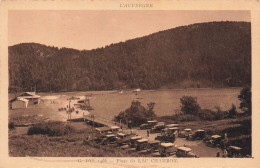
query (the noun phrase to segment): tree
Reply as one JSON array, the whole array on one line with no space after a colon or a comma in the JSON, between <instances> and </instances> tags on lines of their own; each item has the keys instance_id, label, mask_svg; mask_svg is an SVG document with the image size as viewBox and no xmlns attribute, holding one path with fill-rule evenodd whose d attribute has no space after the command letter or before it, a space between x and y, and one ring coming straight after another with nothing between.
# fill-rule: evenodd
<instances>
[{"instance_id":1,"label":"tree","mask_svg":"<svg viewBox=\"0 0 260 168\"><path fill-rule=\"evenodd\" d=\"M148 109L146 115L147 118L152 120L156 115L155 114L154 109L153 111L155 104L154 102L151 102L147 104Z\"/></svg>"},{"instance_id":2,"label":"tree","mask_svg":"<svg viewBox=\"0 0 260 168\"><path fill-rule=\"evenodd\" d=\"M180 99L181 105L181 111L185 114L193 114L193 115L198 113L200 110L201 109L198 103L197 104L197 99L196 97L188 96L184 96Z\"/></svg>"},{"instance_id":3,"label":"tree","mask_svg":"<svg viewBox=\"0 0 260 168\"><path fill-rule=\"evenodd\" d=\"M131 120L131 126L139 126L147 121L147 120L152 119L155 117L154 111L153 110L155 103L152 102L147 104L148 108L148 109L141 105L141 102L137 101L132 101L131 106L130 108L126 109L126 110L119 113L119 115L115 116L115 120L117 121L121 121L120 120L124 123L130 122Z\"/></svg>"},{"instance_id":4,"label":"tree","mask_svg":"<svg viewBox=\"0 0 260 168\"><path fill-rule=\"evenodd\" d=\"M228 112L229 117L234 117L237 113L236 107L233 103L232 106L230 110Z\"/></svg>"},{"instance_id":5,"label":"tree","mask_svg":"<svg viewBox=\"0 0 260 168\"><path fill-rule=\"evenodd\" d=\"M239 96L238 94L238 99L241 101L240 104L239 108L246 113L251 115L251 88L249 87L244 87L240 92Z\"/></svg>"}]
</instances>

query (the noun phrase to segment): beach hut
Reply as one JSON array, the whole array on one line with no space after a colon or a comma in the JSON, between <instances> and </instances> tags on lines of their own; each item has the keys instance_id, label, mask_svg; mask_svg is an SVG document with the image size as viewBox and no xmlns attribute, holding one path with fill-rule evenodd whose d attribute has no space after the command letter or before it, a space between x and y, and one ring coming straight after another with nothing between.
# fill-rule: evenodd
<instances>
[{"instance_id":1,"label":"beach hut","mask_svg":"<svg viewBox=\"0 0 260 168\"><path fill-rule=\"evenodd\" d=\"M27 108L29 100L21 98L16 98L18 99L14 99L11 103L11 107L12 109Z\"/></svg>"},{"instance_id":2,"label":"beach hut","mask_svg":"<svg viewBox=\"0 0 260 168\"><path fill-rule=\"evenodd\" d=\"M17 98L21 98L26 99L29 101L29 105L39 104L40 102L40 96L35 94L35 92L26 92L22 94Z\"/></svg>"}]
</instances>

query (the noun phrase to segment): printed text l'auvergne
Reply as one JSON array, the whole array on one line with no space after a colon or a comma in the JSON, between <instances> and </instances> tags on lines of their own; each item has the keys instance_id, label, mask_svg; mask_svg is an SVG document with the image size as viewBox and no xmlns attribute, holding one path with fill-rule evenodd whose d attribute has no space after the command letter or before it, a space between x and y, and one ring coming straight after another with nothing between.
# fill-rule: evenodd
<instances>
[{"instance_id":1,"label":"printed text l'auvergne","mask_svg":"<svg viewBox=\"0 0 260 168\"><path fill-rule=\"evenodd\" d=\"M152 8L153 6L153 4L147 3L120 3L120 7L123 8Z\"/></svg>"}]
</instances>

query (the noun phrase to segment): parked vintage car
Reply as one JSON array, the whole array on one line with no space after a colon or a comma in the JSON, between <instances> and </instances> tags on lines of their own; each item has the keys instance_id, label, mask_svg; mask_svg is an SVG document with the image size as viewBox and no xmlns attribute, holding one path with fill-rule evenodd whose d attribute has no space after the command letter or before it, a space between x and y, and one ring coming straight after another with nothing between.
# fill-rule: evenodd
<instances>
[{"instance_id":1,"label":"parked vintage car","mask_svg":"<svg viewBox=\"0 0 260 168\"><path fill-rule=\"evenodd\" d=\"M153 133L158 133L162 131L165 127L165 123L163 122L159 122L159 125L158 123L154 126L152 128L150 132Z\"/></svg>"},{"instance_id":2,"label":"parked vintage car","mask_svg":"<svg viewBox=\"0 0 260 168\"><path fill-rule=\"evenodd\" d=\"M130 140L134 135L128 134L129 135L122 137L124 138L118 138L116 139L116 143L120 146L124 145L129 144Z\"/></svg>"},{"instance_id":3,"label":"parked vintage car","mask_svg":"<svg viewBox=\"0 0 260 168\"><path fill-rule=\"evenodd\" d=\"M181 138L186 138L186 136L187 136L191 133L191 129L187 128L179 132L178 136Z\"/></svg>"},{"instance_id":4,"label":"parked vintage car","mask_svg":"<svg viewBox=\"0 0 260 168\"><path fill-rule=\"evenodd\" d=\"M192 153L190 148L184 147L178 147L176 153L176 157L188 157L197 158L198 156Z\"/></svg>"},{"instance_id":5,"label":"parked vintage car","mask_svg":"<svg viewBox=\"0 0 260 168\"><path fill-rule=\"evenodd\" d=\"M209 140L205 142L207 146L214 147L219 147L220 146L222 141L222 137L219 135L214 135L212 136L211 136Z\"/></svg>"},{"instance_id":6,"label":"parked vintage car","mask_svg":"<svg viewBox=\"0 0 260 168\"><path fill-rule=\"evenodd\" d=\"M168 131L170 132L162 132L159 136L158 134L155 138L155 140L158 140L162 142L169 142L174 143L177 137L177 133L176 135L174 132Z\"/></svg>"},{"instance_id":7,"label":"parked vintage car","mask_svg":"<svg viewBox=\"0 0 260 168\"><path fill-rule=\"evenodd\" d=\"M179 124L168 124L167 123L166 128L179 127Z\"/></svg>"},{"instance_id":8,"label":"parked vintage car","mask_svg":"<svg viewBox=\"0 0 260 168\"><path fill-rule=\"evenodd\" d=\"M205 130L204 130L198 129L200 130L196 130L196 131L189 134L188 135L186 138L188 140L200 140L204 139L206 134Z\"/></svg>"},{"instance_id":9,"label":"parked vintage car","mask_svg":"<svg viewBox=\"0 0 260 168\"><path fill-rule=\"evenodd\" d=\"M179 128L177 127L171 127L169 128L165 128L162 130L162 134L163 132L169 134L174 134L174 133L178 135L179 131Z\"/></svg>"},{"instance_id":10,"label":"parked vintage car","mask_svg":"<svg viewBox=\"0 0 260 168\"><path fill-rule=\"evenodd\" d=\"M242 148L235 146L229 146L227 149L227 157L238 158L242 157Z\"/></svg>"},{"instance_id":11,"label":"parked vintage car","mask_svg":"<svg viewBox=\"0 0 260 168\"><path fill-rule=\"evenodd\" d=\"M101 144L105 145L110 144L114 144L116 141L116 135L112 134L107 134L109 135L105 135L107 136L103 139Z\"/></svg>"},{"instance_id":12,"label":"parked vintage car","mask_svg":"<svg viewBox=\"0 0 260 168\"><path fill-rule=\"evenodd\" d=\"M118 133L116 132L120 131L120 127L116 126L112 126L110 127L112 132L114 133Z\"/></svg>"},{"instance_id":13,"label":"parked vintage car","mask_svg":"<svg viewBox=\"0 0 260 168\"><path fill-rule=\"evenodd\" d=\"M165 122L159 122L155 125L164 125L165 126L166 125Z\"/></svg>"},{"instance_id":14,"label":"parked vintage car","mask_svg":"<svg viewBox=\"0 0 260 168\"><path fill-rule=\"evenodd\" d=\"M159 122L155 121L157 120L152 120L154 121L147 121L147 123L143 124L140 125L140 129L150 129Z\"/></svg>"},{"instance_id":15,"label":"parked vintage car","mask_svg":"<svg viewBox=\"0 0 260 168\"><path fill-rule=\"evenodd\" d=\"M106 127L99 127L94 129L96 130L96 131L98 135L101 135L112 134L112 128Z\"/></svg>"},{"instance_id":16,"label":"parked vintage car","mask_svg":"<svg viewBox=\"0 0 260 168\"><path fill-rule=\"evenodd\" d=\"M143 138L136 141L136 150L138 151L147 149L148 145L148 139L145 139Z\"/></svg>"},{"instance_id":17,"label":"parked vintage car","mask_svg":"<svg viewBox=\"0 0 260 168\"><path fill-rule=\"evenodd\" d=\"M161 156L166 157L171 156L169 155L174 155L177 149L177 146L172 143L161 143L159 148L159 152Z\"/></svg>"},{"instance_id":18,"label":"parked vintage car","mask_svg":"<svg viewBox=\"0 0 260 168\"><path fill-rule=\"evenodd\" d=\"M121 132L120 132L118 133L117 134L117 139L122 139L128 136L128 135Z\"/></svg>"},{"instance_id":19,"label":"parked vintage car","mask_svg":"<svg viewBox=\"0 0 260 168\"><path fill-rule=\"evenodd\" d=\"M153 141L148 141L148 144L147 151L151 153L158 152L159 147L161 142L158 140L151 140Z\"/></svg>"},{"instance_id":20,"label":"parked vintage car","mask_svg":"<svg viewBox=\"0 0 260 168\"><path fill-rule=\"evenodd\" d=\"M140 136L133 136L132 138L131 136L129 143L129 147L135 148L136 146L136 141L140 139L142 139L142 137Z\"/></svg>"}]
</instances>

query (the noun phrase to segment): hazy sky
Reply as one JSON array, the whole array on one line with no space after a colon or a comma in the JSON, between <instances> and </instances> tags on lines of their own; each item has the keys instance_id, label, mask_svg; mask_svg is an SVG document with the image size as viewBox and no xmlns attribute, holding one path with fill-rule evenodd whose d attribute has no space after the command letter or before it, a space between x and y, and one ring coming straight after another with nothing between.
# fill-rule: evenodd
<instances>
[{"instance_id":1,"label":"hazy sky","mask_svg":"<svg viewBox=\"0 0 260 168\"><path fill-rule=\"evenodd\" d=\"M188 24L213 21L246 21L250 22L250 11L125 11L92 11L88 10L84 11L36 11L30 10L32 11L9 11L8 20L8 46L20 43L29 42L34 42L59 47L65 47L79 49L92 49L138 37L150 34L156 32Z\"/></svg>"}]
</instances>

